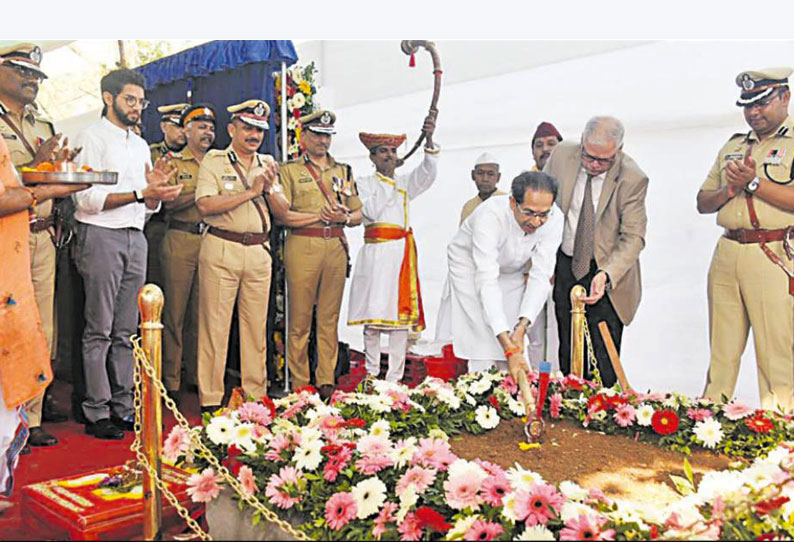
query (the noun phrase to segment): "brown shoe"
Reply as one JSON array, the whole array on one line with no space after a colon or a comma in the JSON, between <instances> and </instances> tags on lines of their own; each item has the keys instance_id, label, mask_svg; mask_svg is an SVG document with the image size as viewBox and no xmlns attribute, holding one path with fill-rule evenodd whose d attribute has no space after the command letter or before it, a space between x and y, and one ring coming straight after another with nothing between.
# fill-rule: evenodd
<instances>
[{"instance_id":1,"label":"brown shoe","mask_svg":"<svg viewBox=\"0 0 794 542\"><path fill-rule=\"evenodd\" d=\"M30 446L37 447L48 447L57 445L59 443L58 439L44 430L40 427L34 427L29 429L29 437L27 442Z\"/></svg>"},{"instance_id":2,"label":"brown shoe","mask_svg":"<svg viewBox=\"0 0 794 542\"><path fill-rule=\"evenodd\" d=\"M320 398L326 401L329 400L335 390L334 385L326 384L320 386L319 392Z\"/></svg>"}]
</instances>

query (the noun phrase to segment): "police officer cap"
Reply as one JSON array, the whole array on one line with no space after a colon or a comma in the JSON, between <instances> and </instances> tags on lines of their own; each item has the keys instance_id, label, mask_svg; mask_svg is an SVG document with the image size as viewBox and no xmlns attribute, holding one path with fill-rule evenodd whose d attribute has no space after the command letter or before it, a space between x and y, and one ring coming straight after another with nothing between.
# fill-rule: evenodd
<instances>
[{"instance_id":1,"label":"police officer cap","mask_svg":"<svg viewBox=\"0 0 794 542\"><path fill-rule=\"evenodd\" d=\"M742 90L736 105L741 107L750 105L771 95L777 88L788 87L788 79L794 70L789 67L779 67L757 70L752 70L744 71L737 75L736 79L736 83Z\"/></svg>"},{"instance_id":2,"label":"police officer cap","mask_svg":"<svg viewBox=\"0 0 794 542\"><path fill-rule=\"evenodd\" d=\"M304 129L306 129L316 133L331 134L336 134L334 125L336 120L336 116L333 112L326 110L320 110L299 119Z\"/></svg>"},{"instance_id":3,"label":"police officer cap","mask_svg":"<svg viewBox=\"0 0 794 542\"><path fill-rule=\"evenodd\" d=\"M180 120L180 125L185 128L189 122L196 121L208 121L214 124L216 120L216 117L214 109L210 104L197 104L189 107L183 111Z\"/></svg>"},{"instance_id":4,"label":"police officer cap","mask_svg":"<svg viewBox=\"0 0 794 542\"><path fill-rule=\"evenodd\" d=\"M156 109L161 115L161 122L168 122L181 127L180 118L185 110L190 107L188 103L179 103L160 106Z\"/></svg>"},{"instance_id":5,"label":"police officer cap","mask_svg":"<svg viewBox=\"0 0 794 542\"><path fill-rule=\"evenodd\" d=\"M261 100L253 99L227 107L227 111L232 114L230 120L238 119L243 122L250 125L263 130L268 130L268 119L270 112L270 108L267 103Z\"/></svg>"},{"instance_id":6,"label":"police officer cap","mask_svg":"<svg viewBox=\"0 0 794 542\"><path fill-rule=\"evenodd\" d=\"M42 52L39 46L32 43L18 43L13 45L0 48L0 60L2 64L8 64L30 70L36 73L42 80L48 76L41 70L40 65L42 58Z\"/></svg>"}]
</instances>

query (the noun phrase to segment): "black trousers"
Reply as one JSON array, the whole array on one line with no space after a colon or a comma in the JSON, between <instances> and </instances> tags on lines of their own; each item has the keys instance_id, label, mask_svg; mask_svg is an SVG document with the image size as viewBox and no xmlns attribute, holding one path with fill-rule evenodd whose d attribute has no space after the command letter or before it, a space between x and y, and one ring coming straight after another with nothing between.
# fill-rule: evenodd
<instances>
[{"instance_id":1,"label":"black trousers","mask_svg":"<svg viewBox=\"0 0 794 542\"><path fill-rule=\"evenodd\" d=\"M571 333L571 310L570 291L576 284L583 285L589 294L590 284L597 270L595 260L591 260L590 271L578 282L572 274L572 258L558 250L555 274L555 282L553 292L559 337L559 361L561 371L567 375L571 370L571 353L570 349ZM598 367L604 387L611 387L617 380L598 326L601 321L606 322L618 352L620 353L623 325L606 293L596 304L585 306L586 318L593 344L594 353L598 362ZM585 346L584 367L584 377L591 380L588 351Z\"/></svg>"}]
</instances>

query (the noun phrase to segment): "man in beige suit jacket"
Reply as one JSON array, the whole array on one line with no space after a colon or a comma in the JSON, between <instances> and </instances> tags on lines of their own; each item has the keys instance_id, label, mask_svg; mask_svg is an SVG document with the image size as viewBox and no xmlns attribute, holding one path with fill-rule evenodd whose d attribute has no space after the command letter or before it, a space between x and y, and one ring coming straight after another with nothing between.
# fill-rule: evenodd
<instances>
[{"instance_id":1,"label":"man in beige suit jacket","mask_svg":"<svg viewBox=\"0 0 794 542\"><path fill-rule=\"evenodd\" d=\"M648 178L631 157L622 152L624 128L619 120L609 117L595 117L586 124L581 144L563 143L557 146L543 170L557 179L560 184L559 204L565 216L563 239L557 258L553 295L560 339L559 356L561 370L567 374L570 370L570 289L578 283L588 290L586 313L603 386L613 386L616 378L597 326L600 321L606 321L616 346L620 350L623 327L632 321L641 299L640 251L644 248L647 219L645 206ZM585 362L585 377L590 377L589 365Z\"/></svg>"}]
</instances>

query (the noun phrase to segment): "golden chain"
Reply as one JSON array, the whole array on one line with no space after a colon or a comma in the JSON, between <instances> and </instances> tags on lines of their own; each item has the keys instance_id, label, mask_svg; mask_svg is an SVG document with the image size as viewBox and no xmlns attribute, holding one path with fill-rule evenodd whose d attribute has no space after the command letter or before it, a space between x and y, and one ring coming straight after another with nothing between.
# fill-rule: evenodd
<instances>
[{"instance_id":1,"label":"golden chain","mask_svg":"<svg viewBox=\"0 0 794 542\"><path fill-rule=\"evenodd\" d=\"M602 388L603 384L598 367L598 362L594 352L592 340L587 319L584 319L584 328L585 344L587 345L588 355L588 364L589 364L591 380L595 382Z\"/></svg>"},{"instance_id":2,"label":"golden chain","mask_svg":"<svg viewBox=\"0 0 794 542\"><path fill-rule=\"evenodd\" d=\"M137 444L136 456L143 457L144 464L152 475L152 470L145 457L140 450L139 432L140 428L140 418L139 409L142 405L139 386L142 380L138 369L142 366L149 379L153 382L165 404L166 408L171 411L179 425L187 431L192 443L198 450L198 455L205 458L208 462L237 494L243 500L269 521L275 524L299 540L311 540L304 532L295 530L291 524L279 518L277 514L267 508L255 497L244 492L241 484L217 459L209 448L204 445L200 437L190 430L191 426L176 406L172 398L168 395L164 385L156 376L155 370L149 362L145 352L140 345L140 338L134 336L132 340L136 362L135 366L136 384L135 393L136 403L135 426L136 434L133 446ZM202 531L195 533L203 539L210 539L209 535ZM162 487L159 477L155 477L158 483L158 487ZM188 523L193 520L189 518ZM169 497L169 502L173 502Z\"/></svg>"}]
</instances>

